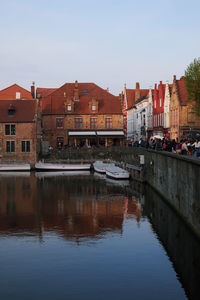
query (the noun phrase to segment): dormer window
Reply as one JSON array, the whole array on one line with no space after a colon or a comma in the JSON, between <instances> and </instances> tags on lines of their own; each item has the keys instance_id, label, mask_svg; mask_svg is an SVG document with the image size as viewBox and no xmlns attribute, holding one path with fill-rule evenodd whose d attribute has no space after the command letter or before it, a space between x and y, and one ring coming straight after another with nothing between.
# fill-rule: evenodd
<instances>
[{"instance_id":1,"label":"dormer window","mask_svg":"<svg viewBox=\"0 0 200 300\"><path fill-rule=\"evenodd\" d=\"M67 105L67 111L71 111L72 109L71 105Z\"/></svg>"},{"instance_id":2,"label":"dormer window","mask_svg":"<svg viewBox=\"0 0 200 300\"><path fill-rule=\"evenodd\" d=\"M15 112L15 107L11 104L8 109L8 116L14 116Z\"/></svg>"},{"instance_id":3,"label":"dormer window","mask_svg":"<svg viewBox=\"0 0 200 300\"><path fill-rule=\"evenodd\" d=\"M92 111L96 111L96 105L92 105Z\"/></svg>"}]
</instances>

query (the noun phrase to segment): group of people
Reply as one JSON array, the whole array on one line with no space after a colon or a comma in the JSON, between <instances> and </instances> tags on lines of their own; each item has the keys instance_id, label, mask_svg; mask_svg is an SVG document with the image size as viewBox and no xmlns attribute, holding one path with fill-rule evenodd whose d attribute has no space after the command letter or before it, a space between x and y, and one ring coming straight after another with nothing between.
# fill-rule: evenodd
<instances>
[{"instance_id":1,"label":"group of people","mask_svg":"<svg viewBox=\"0 0 200 300\"><path fill-rule=\"evenodd\" d=\"M200 157L200 141L199 139L193 140L195 139L184 139L180 140L180 142L166 138L160 139L155 138L151 138L147 141L146 141L141 138L139 142L134 142L133 146L143 147L148 148L159 151L166 151L183 155L192 155L198 157Z\"/></svg>"}]
</instances>

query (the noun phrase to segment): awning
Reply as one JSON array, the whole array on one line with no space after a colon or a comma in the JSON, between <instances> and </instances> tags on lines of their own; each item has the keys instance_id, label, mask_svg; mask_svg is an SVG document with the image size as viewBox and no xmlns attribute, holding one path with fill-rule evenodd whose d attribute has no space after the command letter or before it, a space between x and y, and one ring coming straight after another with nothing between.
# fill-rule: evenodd
<instances>
[{"instance_id":1,"label":"awning","mask_svg":"<svg viewBox=\"0 0 200 300\"><path fill-rule=\"evenodd\" d=\"M68 134L70 136L87 136L85 137L90 136L96 136L96 132L94 131L69 131Z\"/></svg>"},{"instance_id":2,"label":"awning","mask_svg":"<svg viewBox=\"0 0 200 300\"><path fill-rule=\"evenodd\" d=\"M124 132L122 131L97 131L97 135L100 136L119 136L124 137Z\"/></svg>"}]
</instances>

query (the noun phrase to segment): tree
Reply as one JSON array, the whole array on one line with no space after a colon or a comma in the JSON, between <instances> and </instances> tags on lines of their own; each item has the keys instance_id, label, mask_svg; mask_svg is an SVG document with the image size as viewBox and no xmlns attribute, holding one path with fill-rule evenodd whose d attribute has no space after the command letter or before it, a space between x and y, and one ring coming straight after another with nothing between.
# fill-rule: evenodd
<instances>
[{"instance_id":1,"label":"tree","mask_svg":"<svg viewBox=\"0 0 200 300\"><path fill-rule=\"evenodd\" d=\"M199 117L200 117L200 58L196 59L193 59L195 60L191 63L189 65L185 71L185 77L186 87L188 94L188 100L194 101L195 103L194 109Z\"/></svg>"}]
</instances>

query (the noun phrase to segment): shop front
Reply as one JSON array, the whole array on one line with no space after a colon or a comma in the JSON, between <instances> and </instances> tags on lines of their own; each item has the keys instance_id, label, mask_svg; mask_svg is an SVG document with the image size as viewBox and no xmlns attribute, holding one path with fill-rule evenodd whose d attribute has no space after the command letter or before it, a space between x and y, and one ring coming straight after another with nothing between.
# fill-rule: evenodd
<instances>
[{"instance_id":1,"label":"shop front","mask_svg":"<svg viewBox=\"0 0 200 300\"><path fill-rule=\"evenodd\" d=\"M98 146L96 147L103 146L107 147L112 146L121 146L123 145L125 136L123 130L118 130L108 131L104 130L94 131L75 131L71 130L69 131L68 132L68 145L71 147L89 147Z\"/></svg>"}]
</instances>

